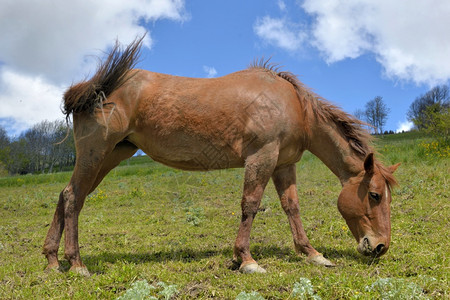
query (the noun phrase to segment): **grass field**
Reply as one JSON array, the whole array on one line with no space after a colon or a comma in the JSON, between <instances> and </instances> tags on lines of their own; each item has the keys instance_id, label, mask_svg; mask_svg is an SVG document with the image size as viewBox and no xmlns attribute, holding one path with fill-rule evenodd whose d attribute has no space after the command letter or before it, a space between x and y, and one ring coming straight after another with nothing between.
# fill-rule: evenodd
<instances>
[{"instance_id":1,"label":"grass field","mask_svg":"<svg viewBox=\"0 0 450 300\"><path fill-rule=\"evenodd\" d=\"M152 162L146 157L134 158L112 171L98 188L87 200L80 217L80 237L81 255L93 276L87 278L68 272L43 272L46 262L41 249L60 192L70 178L70 173L0 178L0 299L115 299L119 297L131 299L133 295L146 295L147 299L193 298L250 299L449 299L450 252L449 233L449 179L449 151L414 133L382 137L376 140L377 148L387 164L402 163L396 174L401 186L393 191L392 214L392 239L390 251L380 259L365 258L357 253L355 241L335 206L340 189L339 180L317 159L308 152L297 166L299 194L301 198L302 219L312 244L338 266L334 269L309 265L304 258L295 254L289 226L272 183L267 188L252 230L251 249L254 257L268 274L241 274L232 263L232 248L240 220L240 204L243 170L237 169L201 173L177 171ZM62 261L62 266L68 269L68 262Z\"/></svg>"}]
</instances>

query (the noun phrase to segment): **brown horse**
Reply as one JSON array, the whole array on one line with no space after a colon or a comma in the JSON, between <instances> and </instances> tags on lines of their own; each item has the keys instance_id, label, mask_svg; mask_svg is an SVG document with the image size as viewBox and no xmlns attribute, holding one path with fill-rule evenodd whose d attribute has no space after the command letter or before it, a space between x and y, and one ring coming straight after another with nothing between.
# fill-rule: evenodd
<instances>
[{"instance_id":1,"label":"brown horse","mask_svg":"<svg viewBox=\"0 0 450 300\"><path fill-rule=\"evenodd\" d=\"M361 127L362 123L319 97L304 87L292 73L279 71L262 60L245 70L219 78L201 79L179 77L133 69L139 55L142 39L138 39L124 49L116 45L91 79L74 85L67 90L64 96L64 108L67 118L72 114L77 153L75 168L70 182L62 191L43 249L48 261L48 269L59 269L58 250L63 230L65 229L65 258L70 262L72 271L89 274L80 257L78 241L78 217L87 195L95 189L109 171L141 149L156 161L172 167L188 170L204 170L245 167L245 177L241 203L242 217L234 247L234 259L241 262L240 269L244 273L265 272L250 255L249 240L251 227L267 183L272 178L290 225L296 250L307 255L307 260L320 265L334 265L311 246L302 224L296 186L296 165L305 150L312 151L339 179L343 187L338 199L338 208L358 243L358 251L365 255L381 256L388 250L390 242L390 187L396 183L393 173L398 165L385 167L374 158L369 134Z\"/></svg>"}]
</instances>

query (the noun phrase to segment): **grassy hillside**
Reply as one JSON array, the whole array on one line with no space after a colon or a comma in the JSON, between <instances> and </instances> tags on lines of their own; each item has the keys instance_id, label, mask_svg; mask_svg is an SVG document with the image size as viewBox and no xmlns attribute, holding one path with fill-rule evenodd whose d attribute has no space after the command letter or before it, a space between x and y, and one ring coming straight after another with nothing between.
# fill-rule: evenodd
<instances>
[{"instance_id":1,"label":"grassy hillside","mask_svg":"<svg viewBox=\"0 0 450 300\"><path fill-rule=\"evenodd\" d=\"M393 193L392 212L392 243L389 252L379 260L362 257L357 253L354 239L336 208L336 200L341 188L337 178L317 159L308 152L297 167L303 221L311 243L338 266L330 269L307 264L304 258L295 255L287 219L279 204L273 184L269 184L263 199L261 212L257 216L252 230L251 249L256 260L269 272L265 274L242 275L232 264L232 248L240 220L240 204L243 170L239 169L200 173L174 170L153 162L146 157L134 158L113 170L86 203L80 217L80 237L81 255L93 276L86 278L67 272L62 273L44 272L46 261L40 252L60 192L70 177L70 173L0 178L0 299L115 299L120 296L142 293L162 299L173 297L180 299L191 298L256 299L257 295L269 299L299 298L304 299L368 299L436 299L449 298L449 189L449 155L433 148L432 141L413 133L376 138L377 148L387 164L403 162L397 173L400 185ZM63 266L68 269L68 264L63 260Z\"/></svg>"}]
</instances>

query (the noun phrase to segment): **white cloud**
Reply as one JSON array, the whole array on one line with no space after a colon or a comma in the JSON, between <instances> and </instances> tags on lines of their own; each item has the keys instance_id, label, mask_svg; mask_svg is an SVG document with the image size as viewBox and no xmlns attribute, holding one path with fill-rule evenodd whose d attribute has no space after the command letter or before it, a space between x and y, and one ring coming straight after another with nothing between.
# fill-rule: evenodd
<instances>
[{"instance_id":1,"label":"white cloud","mask_svg":"<svg viewBox=\"0 0 450 300\"><path fill-rule=\"evenodd\" d=\"M185 21L184 0L104 0L92 1L88 0L64 1L43 0L39 1L16 0L14 1L2 1L2 7L0 11L0 88L0 118L11 118L24 125L36 120L55 119L54 108L59 109L61 94L61 86L68 86L73 82L81 79L95 68L97 61L93 57L108 49L117 39L124 44L128 44L137 36L143 35L146 31L145 22L153 22L162 18L180 21ZM20 106L20 111L11 109L13 101L20 98L23 102ZM148 33L145 42L146 47L151 47L153 41ZM22 112L34 112L32 118L23 118ZM33 88L29 88L26 84L31 84Z\"/></svg>"},{"instance_id":2,"label":"white cloud","mask_svg":"<svg viewBox=\"0 0 450 300\"><path fill-rule=\"evenodd\" d=\"M331 63L348 58L355 58L365 53L374 53L377 60L384 68L385 73L389 78L411 81L417 84L427 84L432 85L448 81L450 77L450 42L448 36L448 28L450 28L450 2L434 0L430 1L396 0L398 1L386 0L371 1L351 0L346 1L336 0L305 0L302 5L303 9L309 14L315 17L310 34L313 40L313 45L322 52L327 62Z\"/></svg>"},{"instance_id":3,"label":"white cloud","mask_svg":"<svg viewBox=\"0 0 450 300\"><path fill-rule=\"evenodd\" d=\"M278 7L280 10L281 11L286 11L286 5L284 1L282 0L278 0L277 3Z\"/></svg>"},{"instance_id":4,"label":"white cloud","mask_svg":"<svg viewBox=\"0 0 450 300\"><path fill-rule=\"evenodd\" d=\"M3 68L0 73L0 118L8 119L13 118L12 129L16 134L30 127L34 124L45 119L54 120L63 117L59 104L64 89L63 87L52 84L43 78L38 76L37 77L22 75Z\"/></svg>"},{"instance_id":5,"label":"white cloud","mask_svg":"<svg viewBox=\"0 0 450 300\"><path fill-rule=\"evenodd\" d=\"M282 48L289 51L297 51L301 49L303 43L306 36L304 32L300 28L300 26L290 22L285 18L273 18L269 16L265 16L265 17L257 19L253 27L255 33L262 39L269 44Z\"/></svg>"},{"instance_id":6,"label":"white cloud","mask_svg":"<svg viewBox=\"0 0 450 300\"><path fill-rule=\"evenodd\" d=\"M217 74L217 72L215 68L214 67L204 66L203 65L203 69L206 74L207 79L208 78L212 78L216 76Z\"/></svg>"},{"instance_id":7,"label":"white cloud","mask_svg":"<svg viewBox=\"0 0 450 300\"><path fill-rule=\"evenodd\" d=\"M404 122L399 122L397 128L395 132L397 133L406 132L412 130L414 127L414 123L410 121L402 121Z\"/></svg>"}]
</instances>

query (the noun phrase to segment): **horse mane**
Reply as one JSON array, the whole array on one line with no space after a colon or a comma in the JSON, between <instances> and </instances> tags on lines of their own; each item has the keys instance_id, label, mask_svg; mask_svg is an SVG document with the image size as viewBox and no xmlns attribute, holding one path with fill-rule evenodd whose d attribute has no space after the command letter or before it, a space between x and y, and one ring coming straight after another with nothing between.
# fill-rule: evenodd
<instances>
[{"instance_id":1,"label":"horse mane","mask_svg":"<svg viewBox=\"0 0 450 300\"><path fill-rule=\"evenodd\" d=\"M317 119L323 122L334 122L341 133L349 143L352 149L359 155L365 158L369 153L374 152L370 144L372 139L370 135L362 126L367 124L357 119L336 106L332 104L313 92L308 88L292 73L288 71L280 71L280 67L276 64L272 64L269 60L257 60L249 67L252 68L267 70L275 75L284 79L293 85L297 93L299 101L301 101L305 110L305 115L310 116L315 115Z\"/></svg>"},{"instance_id":2,"label":"horse mane","mask_svg":"<svg viewBox=\"0 0 450 300\"><path fill-rule=\"evenodd\" d=\"M125 83L130 79L129 73L136 64L138 60L141 48L145 35L137 38L123 50L118 41L115 44L105 60L101 62L92 78L73 85L64 93L63 102L63 112L66 116L67 120L72 113L88 112L93 113L96 107L102 107L103 103L109 95Z\"/></svg>"},{"instance_id":3,"label":"horse mane","mask_svg":"<svg viewBox=\"0 0 450 300\"><path fill-rule=\"evenodd\" d=\"M368 154L376 152L372 146L372 137L368 131L362 127L368 124L345 112L337 106L332 104L312 91L299 80L296 75L288 71L282 71L280 66L262 58L253 62L249 67L251 69L261 69L269 72L291 83L295 89L299 100L304 108L305 117L315 116L320 122L331 122L335 124L341 134L348 142L352 150L364 161ZM396 185L397 181L391 172L379 162L375 161L382 175L390 186Z\"/></svg>"}]
</instances>

